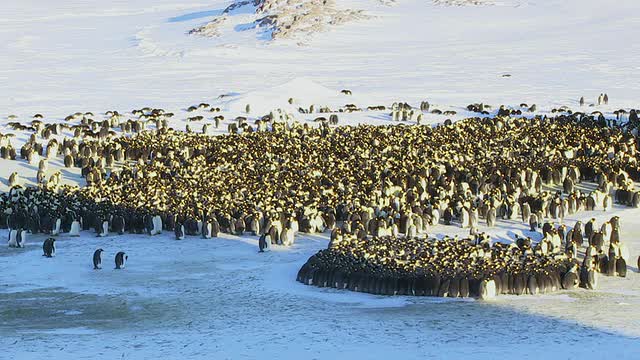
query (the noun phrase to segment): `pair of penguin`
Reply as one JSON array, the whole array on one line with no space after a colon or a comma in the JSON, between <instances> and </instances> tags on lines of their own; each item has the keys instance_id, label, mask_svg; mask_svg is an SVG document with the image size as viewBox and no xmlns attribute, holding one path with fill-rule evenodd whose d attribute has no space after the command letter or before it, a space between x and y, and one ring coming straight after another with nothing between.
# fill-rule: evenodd
<instances>
[{"instance_id":1,"label":"pair of penguin","mask_svg":"<svg viewBox=\"0 0 640 360\"><path fill-rule=\"evenodd\" d=\"M128 255L124 252L121 251L116 254L115 259L115 269L125 269L125 264L128 259ZM101 265L102 261L101 260L101 255L104 251L101 247L94 252L93 256L93 260L94 270L98 270L102 268Z\"/></svg>"},{"instance_id":2,"label":"pair of penguin","mask_svg":"<svg viewBox=\"0 0 640 360\"><path fill-rule=\"evenodd\" d=\"M23 229L19 229L15 230L10 230L9 233L8 243L9 247L16 248L24 248L27 238L27 231Z\"/></svg>"}]
</instances>

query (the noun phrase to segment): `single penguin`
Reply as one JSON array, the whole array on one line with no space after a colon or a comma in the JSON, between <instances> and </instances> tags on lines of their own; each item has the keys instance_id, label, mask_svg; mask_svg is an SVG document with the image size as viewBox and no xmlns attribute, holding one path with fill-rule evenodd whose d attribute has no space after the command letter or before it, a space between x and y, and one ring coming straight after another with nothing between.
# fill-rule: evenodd
<instances>
[{"instance_id":1,"label":"single penguin","mask_svg":"<svg viewBox=\"0 0 640 360\"><path fill-rule=\"evenodd\" d=\"M97 270L101 269L101 254L104 250L100 248L96 250L93 255L93 260L94 270Z\"/></svg>"},{"instance_id":2,"label":"single penguin","mask_svg":"<svg viewBox=\"0 0 640 360\"><path fill-rule=\"evenodd\" d=\"M576 289L579 285L580 281L577 272L577 265L576 265L563 276L562 281L562 288L568 290Z\"/></svg>"},{"instance_id":3,"label":"single penguin","mask_svg":"<svg viewBox=\"0 0 640 360\"><path fill-rule=\"evenodd\" d=\"M78 220L74 219L71 224L70 230L69 232L69 236L76 237L80 236L80 232L81 228L80 223Z\"/></svg>"},{"instance_id":4,"label":"single penguin","mask_svg":"<svg viewBox=\"0 0 640 360\"><path fill-rule=\"evenodd\" d=\"M123 269L125 268L125 264L128 259L128 257L125 253L125 252L120 251L122 252L118 252L115 257L115 269Z\"/></svg>"},{"instance_id":5,"label":"single penguin","mask_svg":"<svg viewBox=\"0 0 640 360\"><path fill-rule=\"evenodd\" d=\"M616 260L616 270L617 276L622 277L626 277L627 269L626 262L624 258L620 257L619 256Z\"/></svg>"},{"instance_id":6,"label":"single penguin","mask_svg":"<svg viewBox=\"0 0 640 360\"><path fill-rule=\"evenodd\" d=\"M55 241L57 241L53 238L49 238L44 241L43 246L43 256L50 258L54 256L55 256Z\"/></svg>"},{"instance_id":7,"label":"single penguin","mask_svg":"<svg viewBox=\"0 0 640 360\"><path fill-rule=\"evenodd\" d=\"M184 225L183 225L180 223L176 223L174 227L174 232L176 241L177 240L184 240L185 236L185 232Z\"/></svg>"},{"instance_id":8,"label":"single penguin","mask_svg":"<svg viewBox=\"0 0 640 360\"><path fill-rule=\"evenodd\" d=\"M24 229L18 229L16 239L16 247L19 248L24 248L26 244L27 238L27 231ZM55 253L55 248L54 251Z\"/></svg>"},{"instance_id":9,"label":"single penguin","mask_svg":"<svg viewBox=\"0 0 640 360\"><path fill-rule=\"evenodd\" d=\"M201 235L202 238L206 239L210 239L212 236L212 225L211 221L207 220L206 219L203 223Z\"/></svg>"},{"instance_id":10,"label":"single penguin","mask_svg":"<svg viewBox=\"0 0 640 360\"><path fill-rule=\"evenodd\" d=\"M162 230L163 226L161 217L159 215L155 215L152 219L153 228L152 229L152 235L157 235L162 233Z\"/></svg>"},{"instance_id":11,"label":"single penguin","mask_svg":"<svg viewBox=\"0 0 640 360\"><path fill-rule=\"evenodd\" d=\"M125 220L123 216L119 215L115 215L112 220L112 224L111 225L112 231L118 234L119 235L123 235L125 231Z\"/></svg>"},{"instance_id":12,"label":"single penguin","mask_svg":"<svg viewBox=\"0 0 640 360\"><path fill-rule=\"evenodd\" d=\"M259 246L259 252L264 252L269 250L267 246L267 242L266 237L269 235L265 234L262 234L259 238L258 244Z\"/></svg>"},{"instance_id":13,"label":"single penguin","mask_svg":"<svg viewBox=\"0 0 640 360\"><path fill-rule=\"evenodd\" d=\"M16 248L18 247L17 242L17 236L18 230L11 229L9 230L8 245L9 247ZM639 260L640 262L640 257Z\"/></svg>"}]
</instances>

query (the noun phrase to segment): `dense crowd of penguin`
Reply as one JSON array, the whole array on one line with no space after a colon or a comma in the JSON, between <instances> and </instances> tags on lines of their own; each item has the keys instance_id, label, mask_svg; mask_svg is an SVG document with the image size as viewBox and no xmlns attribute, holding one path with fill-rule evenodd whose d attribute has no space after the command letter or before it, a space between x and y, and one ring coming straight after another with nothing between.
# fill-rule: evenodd
<instances>
[{"instance_id":1,"label":"dense crowd of penguin","mask_svg":"<svg viewBox=\"0 0 640 360\"><path fill-rule=\"evenodd\" d=\"M329 247L312 256L299 270L297 280L304 284L363 292L381 295L396 295L492 298L501 294L521 295L526 294L542 294L564 289L574 289L579 286L588 289L597 289L599 274L626 277L628 252L619 239L619 232L614 229L605 245L603 233L596 230L583 234L589 239L583 248L582 224L578 223L565 237L561 228L555 229L547 222L543 240L535 244L528 238L517 238L511 245L498 242L492 243L490 237L483 233L464 239L446 237L440 240L426 237L389 235L375 236L371 238L355 235L341 229L334 231ZM613 217L603 228L615 223L613 228L618 230L619 218ZM579 261L578 256L583 253L583 260Z\"/></svg>"},{"instance_id":2,"label":"dense crowd of penguin","mask_svg":"<svg viewBox=\"0 0 640 360\"><path fill-rule=\"evenodd\" d=\"M9 228L9 247L23 247L28 234L79 236L80 231L93 231L99 236L130 233L155 235L168 230L180 241L189 235L212 239L222 233L259 236L259 251L269 251L272 245L293 245L297 233L332 231L330 248L313 256L301 270L297 279L308 284L354 289L376 293L433 294L417 276L437 276L459 291L442 289L446 294L523 293L533 280L540 291L567 288L564 283L594 288L598 272L624 276L629 258L619 238L619 221L613 219L598 228L591 222L569 228L562 223L565 216L582 211L609 210L614 202L639 208L640 194L633 186L640 177L636 136L629 129L602 121L602 114L560 111L551 116L517 117L523 113L503 106L494 117L476 117L437 126L337 126L337 114L318 118L319 126L296 122L290 114L277 111L256 119L252 125L246 116L229 121L229 136L208 136L209 124L204 125L201 133L171 129L167 121L174 115L161 109L136 109L137 120L126 119L116 111L106 112L107 120L93 122L91 113L74 113L65 120L80 120L80 125L44 124L39 113L30 124L9 123L13 129L34 132L17 153L8 134L0 137L0 156L9 159L22 158L38 166L37 187L24 187L17 172L9 175L10 192L0 194L0 227ZM502 220L518 220L530 225L531 231L543 230L544 239L536 244L531 238L518 239L512 246L493 244L478 231L480 220L492 227ZM61 156L66 167L79 167L87 185L82 187L62 185L59 170L49 176L48 161ZM423 114L431 110L426 100L417 109L404 102L391 105L391 119L421 122ZM438 224L468 228L471 239L425 240L430 228ZM44 256L55 255L55 237L43 244ZM204 102L188 111L220 111ZM116 268L123 268L127 255L120 251L116 256ZM102 248L93 253L94 268L100 268ZM484 114L489 107L476 103L470 109ZM525 286L507 285L510 281L525 277ZM301 110L303 113L332 112L324 108ZM74 131L74 137L55 138L65 130ZM593 183L594 190L583 191L580 182ZM339 111L362 111L351 103ZM225 119L217 114L215 128Z\"/></svg>"}]
</instances>

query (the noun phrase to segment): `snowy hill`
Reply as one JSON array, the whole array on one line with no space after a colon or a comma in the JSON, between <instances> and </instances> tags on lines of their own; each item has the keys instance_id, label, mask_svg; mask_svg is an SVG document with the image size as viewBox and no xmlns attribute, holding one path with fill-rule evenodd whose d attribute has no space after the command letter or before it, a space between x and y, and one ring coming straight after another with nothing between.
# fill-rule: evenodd
<instances>
[{"instance_id":1,"label":"snowy hill","mask_svg":"<svg viewBox=\"0 0 640 360\"><path fill-rule=\"evenodd\" d=\"M223 37L211 38L188 35L189 30L206 23L230 5L232 1L185 2L176 0L103 2L73 0L55 7L46 1L11 2L0 17L2 93L0 104L3 114L31 115L38 111L47 116L62 117L79 110L130 109L145 105L177 109L188 103L208 100L229 92L244 93L300 77L305 77L336 91L347 87L375 104L403 99L416 102L425 99L445 104L460 106L479 101L490 103L536 103L543 107L575 104L581 95L594 100L602 92L608 92L614 107L632 107L640 95L637 87L640 77L635 59L640 50L627 41L639 35L640 29L627 14L637 12L639 4L632 0L616 1L615 6L592 0L504 0L488 6L444 6L421 0L401 0L390 6L372 1L349 0L339 3L346 8L365 9L371 19L346 23L309 36L306 46L298 46L295 40L269 41L254 31L228 31Z\"/></svg>"}]
</instances>

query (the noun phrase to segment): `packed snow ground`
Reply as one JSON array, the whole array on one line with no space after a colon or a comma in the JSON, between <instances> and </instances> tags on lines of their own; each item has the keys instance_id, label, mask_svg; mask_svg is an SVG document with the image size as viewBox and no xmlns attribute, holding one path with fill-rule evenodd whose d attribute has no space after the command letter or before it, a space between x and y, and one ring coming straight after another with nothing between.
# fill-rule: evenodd
<instances>
[{"instance_id":1,"label":"packed snow ground","mask_svg":"<svg viewBox=\"0 0 640 360\"><path fill-rule=\"evenodd\" d=\"M185 32L210 20L231 2L218 0L185 2L177 0L103 1L72 0L61 2L31 0L4 4L0 19L0 118L15 113L23 123L34 113L43 113L46 121L58 121L77 111L129 110L144 106L161 107L177 114L171 126L184 128L185 108L203 101L221 106L226 117L238 116L250 102L253 116L287 104L289 96L297 100L288 110L311 104L337 106L352 103L363 106L428 100L441 110L456 109L459 118L469 114L462 110L469 103L509 104L536 103L543 112L560 105L576 106L582 94L592 103L600 92L609 92L610 106L597 108L608 113L620 107L637 107L640 46L630 41L640 35L637 17L627 16L640 10L638 1L621 0L611 4L597 0L495 0L492 6L438 6L423 0L398 0L391 6L356 0L341 1L345 7L362 8L365 2L371 19L332 27L329 32L314 35L302 46L290 41L265 42L259 32L239 28L222 38L188 37ZM407 358L443 357L452 358L538 358L544 356L580 359L607 356L635 359L640 351L640 277L635 261L640 251L640 210L616 208L611 212L578 213L583 221L595 215L600 223L615 214L621 215L622 235L631 250L630 270L626 279L602 277L600 291L581 290L541 296L503 297L491 302L377 296L310 287L295 282L295 273L311 254L327 245L327 235L300 237L294 247L258 255L256 237L174 241L169 233L152 238L145 236L59 238L57 258L40 257L43 237L30 238L26 249L0 248L0 357L11 359L70 358L78 359L225 358L387 358L400 355ZM0 190L5 190L8 173L19 170L32 183L37 168L24 162L0 160ZM369 123L390 124L389 116L381 111L340 115L341 124ZM500 227L490 230L496 239L511 240L514 233L527 234L524 224L499 221ZM121 249L130 255L126 271L112 271L113 255ZM104 248L104 271L92 271L91 255L98 246ZM77 170L63 170L64 183L82 183ZM462 229L441 226L435 229L440 235L462 233ZM18 133L13 146L21 145L28 133ZM447 117L428 115L428 123L441 122ZM353 90L351 98L339 94L340 88ZM311 121L315 115L296 115L302 121ZM1 133L13 132L0 124ZM573 226L575 217L564 221ZM201 123L190 123L198 131Z\"/></svg>"}]
</instances>

